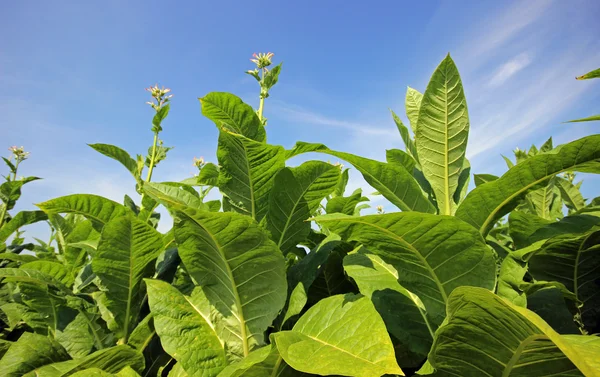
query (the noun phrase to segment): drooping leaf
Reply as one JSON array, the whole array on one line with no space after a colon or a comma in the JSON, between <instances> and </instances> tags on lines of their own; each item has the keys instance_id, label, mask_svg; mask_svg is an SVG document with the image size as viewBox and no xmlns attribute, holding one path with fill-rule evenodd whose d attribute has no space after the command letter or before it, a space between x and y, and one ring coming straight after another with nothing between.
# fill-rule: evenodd
<instances>
[{"instance_id":1,"label":"drooping leaf","mask_svg":"<svg viewBox=\"0 0 600 377\"><path fill-rule=\"evenodd\" d=\"M136 160L133 159L128 152L114 145L97 143L98 144L87 144L92 148L98 152L119 162L132 174L134 178L139 179L139 174Z\"/></svg>"},{"instance_id":2,"label":"drooping leaf","mask_svg":"<svg viewBox=\"0 0 600 377\"><path fill-rule=\"evenodd\" d=\"M209 301L225 319L228 330L235 335L229 348L240 356L246 356L253 348L264 344L264 332L274 319L285 303L287 288L285 277L284 259L274 242L269 239L267 234L249 217L229 212L223 213L203 212L173 204L170 209L176 215L175 234L180 256L187 270L204 292Z\"/></svg>"},{"instance_id":3,"label":"drooping leaf","mask_svg":"<svg viewBox=\"0 0 600 377\"><path fill-rule=\"evenodd\" d=\"M69 359L67 352L54 340L45 336L32 333L24 332L16 342L12 344L0 361L0 370L4 377L22 377L27 373L37 368L47 364L64 361Z\"/></svg>"},{"instance_id":4,"label":"drooping leaf","mask_svg":"<svg viewBox=\"0 0 600 377\"><path fill-rule=\"evenodd\" d=\"M227 361L224 347L211 324L210 320L198 308L193 296L189 297L182 294L169 284L160 280L146 280L150 307L154 320L156 331L160 338L163 347L172 357L176 359L187 372L190 377L201 376L216 376L227 365Z\"/></svg>"},{"instance_id":5,"label":"drooping leaf","mask_svg":"<svg viewBox=\"0 0 600 377\"><path fill-rule=\"evenodd\" d=\"M285 152L282 147L270 145L252 140L243 136L224 131L220 131L219 144L217 155L220 166L219 190L228 198L230 204L235 211L248 215L259 221L264 217L268 209L269 196L273 185L275 174L285 166Z\"/></svg>"},{"instance_id":6,"label":"drooping leaf","mask_svg":"<svg viewBox=\"0 0 600 377\"><path fill-rule=\"evenodd\" d=\"M460 287L455 290L449 298L447 323L438 330L428 361L439 375L474 376L545 376L549 375L580 376L599 376L598 362L600 353L600 345L589 343L592 337L580 335L561 336L532 311L511 304L485 289L473 287ZM577 344L588 342L587 354L579 354Z\"/></svg>"},{"instance_id":7,"label":"drooping leaf","mask_svg":"<svg viewBox=\"0 0 600 377\"><path fill-rule=\"evenodd\" d=\"M370 298L385 323L388 330L399 342L403 346L424 359L431 348L435 331L437 327L428 317L424 305L418 297L401 286L398 282L398 273L392 265L386 263L376 255L365 252L361 249L357 252L353 252L344 258L344 268L348 274L357 284L361 293ZM396 354L398 357L398 345Z\"/></svg>"},{"instance_id":8,"label":"drooping leaf","mask_svg":"<svg viewBox=\"0 0 600 377\"><path fill-rule=\"evenodd\" d=\"M82 215L91 220L94 224L100 228L105 224L114 219L131 213L126 207L118 203L100 196L88 194L77 194L60 197L36 205L46 213L73 213Z\"/></svg>"},{"instance_id":9,"label":"drooping leaf","mask_svg":"<svg viewBox=\"0 0 600 377\"><path fill-rule=\"evenodd\" d=\"M397 164L401 166L408 171L412 172L416 165L416 162L413 157L409 154L401 150L397 149L386 150L386 159L388 163L393 164Z\"/></svg>"},{"instance_id":10,"label":"drooping leaf","mask_svg":"<svg viewBox=\"0 0 600 377\"><path fill-rule=\"evenodd\" d=\"M208 210L207 206L200 198L183 188L168 184L160 183L146 182L143 187L144 192L150 196L155 200L164 204L168 205L172 203L176 203L201 210Z\"/></svg>"},{"instance_id":11,"label":"drooping leaf","mask_svg":"<svg viewBox=\"0 0 600 377\"><path fill-rule=\"evenodd\" d=\"M448 296L456 288L463 285L478 286L492 289L495 284L495 262L491 251L473 228L456 218L409 212L355 217L336 215L328 215L316 218L317 222L326 226L332 231L341 235L344 240L355 241L368 247L369 251L377 255L397 270L400 284L421 299L433 323L440 325L445 315L445 308Z\"/></svg>"},{"instance_id":12,"label":"drooping leaf","mask_svg":"<svg viewBox=\"0 0 600 377\"><path fill-rule=\"evenodd\" d=\"M252 107L246 104L238 97L230 93L218 92L213 92L199 99L202 106L202 114L213 121L220 130L226 130L233 133L242 135L249 139L260 142L264 142L266 138L266 133L262 124Z\"/></svg>"},{"instance_id":13,"label":"drooping leaf","mask_svg":"<svg viewBox=\"0 0 600 377\"><path fill-rule=\"evenodd\" d=\"M32 224L37 222L47 220L47 215L42 211L22 211L13 216L10 221L4 224L0 230L0 243L4 242L16 231L20 228L26 225Z\"/></svg>"},{"instance_id":14,"label":"drooping leaf","mask_svg":"<svg viewBox=\"0 0 600 377\"><path fill-rule=\"evenodd\" d=\"M318 207L321 201L334 190L337 183L340 178L340 168L327 163L318 161L309 161L296 168L285 168L279 171L276 175L267 214L267 228L271 233L272 238L280 249L286 254L295 248L298 243L304 240L310 231L310 223L306 221Z\"/></svg>"},{"instance_id":15,"label":"drooping leaf","mask_svg":"<svg viewBox=\"0 0 600 377\"><path fill-rule=\"evenodd\" d=\"M406 114L409 120L413 133L416 134L416 132L421 104L423 98L423 94L416 90L410 87L407 87L406 98L405 100Z\"/></svg>"},{"instance_id":16,"label":"drooping leaf","mask_svg":"<svg viewBox=\"0 0 600 377\"><path fill-rule=\"evenodd\" d=\"M453 215L455 211L453 196L458 186L460 173L463 167L469 130L469 122L465 96L458 70L449 55L438 66L431 79L423 96L419 112L417 130L415 141L416 147L423 173L432 186L438 205L441 214Z\"/></svg>"},{"instance_id":17,"label":"drooping leaf","mask_svg":"<svg viewBox=\"0 0 600 377\"><path fill-rule=\"evenodd\" d=\"M567 171L600 172L600 165L596 160L600 158L600 135L591 135L556 148L550 153L540 154L532 157L512 168L500 178L477 187L469 193L456 212L456 216L477 228L484 236L488 233L496 221L516 207L521 199L529 190L537 188L539 184L543 184L550 178L562 172Z\"/></svg>"},{"instance_id":18,"label":"drooping leaf","mask_svg":"<svg viewBox=\"0 0 600 377\"><path fill-rule=\"evenodd\" d=\"M154 228L142 221L129 216L124 216L110 221L104 226L98 247L92 260L92 269L98 278L101 291L94 296L110 329L115 332L118 338L126 339L136 324L145 291L142 279L153 275L155 260L163 249L162 237Z\"/></svg>"},{"instance_id":19,"label":"drooping leaf","mask_svg":"<svg viewBox=\"0 0 600 377\"><path fill-rule=\"evenodd\" d=\"M393 346L383 322L370 300L365 297L349 294L333 296L320 301L303 315L291 331L284 331L273 334L277 347L283 359L293 368L303 372L323 375L338 374L349 376L378 377L386 373L404 375L396 362Z\"/></svg>"},{"instance_id":20,"label":"drooping leaf","mask_svg":"<svg viewBox=\"0 0 600 377\"><path fill-rule=\"evenodd\" d=\"M600 269L600 231L593 231L586 234L574 237L564 236L555 237L544 244L540 250L532 254L528 261L529 272L536 281L555 281L564 285L568 290L572 292L579 301L584 302L581 311L581 316L586 327L595 328L600 324L598 318L600 311L600 297L598 293L600 289L597 270Z\"/></svg>"}]
</instances>

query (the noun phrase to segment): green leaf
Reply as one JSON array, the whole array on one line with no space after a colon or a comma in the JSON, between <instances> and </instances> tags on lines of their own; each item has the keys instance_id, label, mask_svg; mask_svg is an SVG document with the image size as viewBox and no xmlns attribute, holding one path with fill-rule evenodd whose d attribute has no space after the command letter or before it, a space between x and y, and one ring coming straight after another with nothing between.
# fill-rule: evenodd
<instances>
[{"instance_id":1,"label":"green leaf","mask_svg":"<svg viewBox=\"0 0 600 377\"><path fill-rule=\"evenodd\" d=\"M332 198L327 202L326 207L326 212L330 214L333 213L340 213L350 215L354 214L358 204L361 202L368 201L368 198L362 196L362 189L357 189L353 194L347 197L340 196Z\"/></svg>"},{"instance_id":2,"label":"green leaf","mask_svg":"<svg viewBox=\"0 0 600 377\"><path fill-rule=\"evenodd\" d=\"M518 306L526 307L527 301L526 295L521 288L521 286L524 282L524 277L527 271L526 264L509 254L502 262L499 273L497 289L497 294Z\"/></svg>"},{"instance_id":3,"label":"green leaf","mask_svg":"<svg viewBox=\"0 0 600 377\"><path fill-rule=\"evenodd\" d=\"M333 193L332 192L332 197L343 196L345 192L349 179L349 169L347 168L348 169L343 169L340 179Z\"/></svg>"},{"instance_id":4,"label":"green leaf","mask_svg":"<svg viewBox=\"0 0 600 377\"><path fill-rule=\"evenodd\" d=\"M285 150L279 146L274 146L252 140L246 137L223 131L220 134L217 155L220 166L219 188L224 195L228 197L229 202L236 211L250 216L259 221L264 217L268 209L269 195L273 185L275 174L285 166Z\"/></svg>"},{"instance_id":5,"label":"green leaf","mask_svg":"<svg viewBox=\"0 0 600 377\"><path fill-rule=\"evenodd\" d=\"M477 187L485 183L493 181L498 179L500 177L490 174L474 174L474 182L476 186Z\"/></svg>"},{"instance_id":6,"label":"green leaf","mask_svg":"<svg viewBox=\"0 0 600 377\"><path fill-rule=\"evenodd\" d=\"M458 187L459 178L465 156L469 130L469 122L465 96L458 70L449 54L439 65L433 75L424 94L419 112L417 130L415 141L417 151L424 175L433 188L441 214L452 215L455 211L455 205L452 198Z\"/></svg>"},{"instance_id":7,"label":"green leaf","mask_svg":"<svg viewBox=\"0 0 600 377\"><path fill-rule=\"evenodd\" d=\"M396 149L386 150L386 159L388 163L393 164L397 164L405 169L409 172L412 172L416 165L416 162L413 157L409 154L403 151Z\"/></svg>"},{"instance_id":8,"label":"green leaf","mask_svg":"<svg viewBox=\"0 0 600 377\"><path fill-rule=\"evenodd\" d=\"M585 201L578 187L570 182L570 181L560 177L555 177L554 181L556 185L560 191L561 197L569 209L574 211L578 211L585 207Z\"/></svg>"},{"instance_id":9,"label":"green leaf","mask_svg":"<svg viewBox=\"0 0 600 377\"><path fill-rule=\"evenodd\" d=\"M223 213L203 212L173 204L170 208L176 216L174 229L180 257L190 274L202 289L210 302L225 319L227 328L236 338L229 348L240 356L245 356L255 347L264 344L264 333L285 303L287 290L284 259L274 242L270 240L265 231L249 217L229 212Z\"/></svg>"},{"instance_id":10,"label":"green leaf","mask_svg":"<svg viewBox=\"0 0 600 377\"><path fill-rule=\"evenodd\" d=\"M594 116L589 116L589 117L572 120L565 122L566 123L586 122L593 121L599 121L600 119L600 115L592 115Z\"/></svg>"},{"instance_id":11,"label":"green leaf","mask_svg":"<svg viewBox=\"0 0 600 377\"><path fill-rule=\"evenodd\" d=\"M252 107L246 104L238 97L230 93L218 92L213 92L199 99L202 106L202 114L214 122L219 130L225 130L229 132L245 136L246 138L260 142L266 141L266 133L264 127Z\"/></svg>"},{"instance_id":12,"label":"green leaf","mask_svg":"<svg viewBox=\"0 0 600 377\"><path fill-rule=\"evenodd\" d=\"M55 213L72 213L82 215L89 219L97 226L101 228L103 225L114 219L132 213L126 207L118 203L100 196L88 194L77 194L60 197L36 205L45 212L50 214Z\"/></svg>"},{"instance_id":13,"label":"green leaf","mask_svg":"<svg viewBox=\"0 0 600 377\"><path fill-rule=\"evenodd\" d=\"M400 118L390 109L391 114L400 134L403 141L405 145L405 149L407 153L408 153L414 158L417 163L419 162L419 158L415 143L411 137L407 127L403 124Z\"/></svg>"},{"instance_id":14,"label":"green leaf","mask_svg":"<svg viewBox=\"0 0 600 377\"><path fill-rule=\"evenodd\" d=\"M109 327L120 338L126 339L136 324L145 291L142 279L154 275L155 260L163 249L162 237L156 230L146 223L132 217L121 217L109 221L103 229L98 247L92 260L92 269L98 278L101 291L94 296Z\"/></svg>"},{"instance_id":15,"label":"green leaf","mask_svg":"<svg viewBox=\"0 0 600 377\"><path fill-rule=\"evenodd\" d=\"M532 293L527 293L527 308L537 314L543 319L555 330L561 334L581 334L580 330L573 319L573 315L569 310L563 293L560 288L550 287L546 287L538 290Z\"/></svg>"},{"instance_id":16,"label":"green leaf","mask_svg":"<svg viewBox=\"0 0 600 377\"><path fill-rule=\"evenodd\" d=\"M26 269L18 268L0 268L0 278L10 278L11 280L18 281L33 283L43 285L50 285L57 288L66 293L70 292L68 288L64 286L61 282L57 280L45 273L35 269L30 270Z\"/></svg>"},{"instance_id":17,"label":"green leaf","mask_svg":"<svg viewBox=\"0 0 600 377\"><path fill-rule=\"evenodd\" d=\"M384 374L404 374L396 362L393 346L383 322L370 300L365 297L350 294L333 296L320 301L303 315L292 330L275 333L274 337L281 356L292 368L303 372L323 375L336 374L365 377L378 377Z\"/></svg>"},{"instance_id":18,"label":"green leaf","mask_svg":"<svg viewBox=\"0 0 600 377\"><path fill-rule=\"evenodd\" d=\"M20 228L26 225L32 224L37 222L47 220L47 216L44 212L40 211L21 211L14 216L10 221L4 224L0 230L0 243L4 242L16 231Z\"/></svg>"},{"instance_id":19,"label":"green leaf","mask_svg":"<svg viewBox=\"0 0 600 377\"><path fill-rule=\"evenodd\" d=\"M133 159L128 152L116 146L108 144L99 144L87 144L92 148L102 154L115 160L119 162L138 180L140 176L140 172L138 172L137 164L136 160Z\"/></svg>"},{"instance_id":20,"label":"green leaf","mask_svg":"<svg viewBox=\"0 0 600 377\"><path fill-rule=\"evenodd\" d=\"M169 184L161 183L146 182L143 186L143 191L155 200L167 206L171 204L175 203L205 211L209 209L205 203L197 196L191 193L184 188Z\"/></svg>"},{"instance_id":21,"label":"green leaf","mask_svg":"<svg viewBox=\"0 0 600 377\"><path fill-rule=\"evenodd\" d=\"M398 271L391 265L386 263L376 255L367 253L362 249L347 255L344 259L344 268L348 274L357 284L361 293L370 298L385 323L388 330L401 344L424 359L429 351L433 342L434 332L437 327L428 317L424 305L418 297L401 286L398 281Z\"/></svg>"},{"instance_id":22,"label":"green leaf","mask_svg":"<svg viewBox=\"0 0 600 377\"><path fill-rule=\"evenodd\" d=\"M267 71L263 79L263 83L264 87L267 91L273 87L278 81L278 77L280 73L282 65L282 63L280 63L269 71Z\"/></svg>"},{"instance_id":23,"label":"green leaf","mask_svg":"<svg viewBox=\"0 0 600 377\"><path fill-rule=\"evenodd\" d=\"M576 237L560 236L547 241L540 250L532 254L528 261L529 272L536 281L555 281L564 285L569 291L573 292L576 298L584 304L580 314L586 327L595 328L600 324L598 317L600 313L600 296L598 296L598 274L594 272L600 268L600 231L594 231L584 235Z\"/></svg>"},{"instance_id":24,"label":"green leaf","mask_svg":"<svg viewBox=\"0 0 600 377\"><path fill-rule=\"evenodd\" d=\"M600 172L600 168L596 160L600 158L600 135L592 135L558 147L551 152L537 155L530 158L512 168L497 180L479 186L469 193L456 212L456 216L480 230L481 234L486 235L493 226L495 222L508 213L517 206L524 195L529 191L538 187L552 177L566 171Z\"/></svg>"},{"instance_id":25,"label":"green leaf","mask_svg":"<svg viewBox=\"0 0 600 377\"><path fill-rule=\"evenodd\" d=\"M214 186L218 186L219 171L219 167L212 163L207 163L202 169L198 175L197 180L198 184L203 185Z\"/></svg>"},{"instance_id":26,"label":"green leaf","mask_svg":"<svg viewBox=\"0 0 600 377\"><path fill-rule=\"evenodd\" d=\"M527 199L533 206L534 211L539 217L550 220L554 220L555 218L551 210L552 205L558 193L558 189L555 189L554 181L556 177L550 179L547 184L538 189L530 191L527 195Z\"/></svg>"},{"instance_id":27,"label":"green leaf","mask_svg":"<svg viewBox=\"0 0 600 377\"><path fill-rule=\"evenodd\" d=\"M459 205L467 194L470 178L471 166L468 160L465 158L463 161L463 166L459 176L458 185L456 191L454 192L453 199L456 205Z\"/></svg>"},{"instance_id":28,"label":"green leaf","mask_svg":"<svg viewBox=\"0 0 600 377\"><path fill-rule=\"evenodd\" d=\"M331 231L340 234L345 241L355 241L368 247L369 251L379 256L387 263L392 265L398 272L400 284L421 299L434 324L440 325L445 315L445 308L448 295L457 287L465 285L479 286L491 289L495 286L495 262L491 251L473 228L457 218L409 212L357 217L334 215L321 216L315 219L319 224L327 226Z\"/></svg>"},{"instance_id":29,"label":"green leaf","mask_svg":"<svg viewBox=\"0 0 600 377\"><path fill-rule=\"evenodd\" d=\"M125 345L116 346L97 351L81 359L71 360L58 363L48 364L31 372L23 377L56 377L69 376L78 372L93 368L98 369L111 374L118 373L123 369L129 367L138 372L144 371L144 358L142 354Z\"/></svg>"},{"instance_id":30,"label":"green leaf","mask_svg":"<svg viewBox=\"0 0 600 377\"><path fill-rule=\"evenodd\" d=\"M154 318L154 324L164 349L181 364L190 377L203 376L215 376L227 365L227 361L224 347L212 326L209 318L205 318L205 314L198 309L200 305L191 297L185 296L169 284L158 280L152 280L146 279L150 308Z\"/></svg>"},{"instance_id":31,"label":"green leaf","mask_svg":"<svg viewBox=\"0 0 600 377\"><path fill-rule=\"evenodd\" d=\"M419 112L423 98L423 94L414 89L410 87L407 87L406 97L405 104L406 110L406 114L409 120L413 133L416 134L417 124L418 124Z\"/></svg>"},{"instance_id":32,"label":"green leaf","mask_svg":"<svg viewBox=\"0 0 600 377\"><path fill-rule=\"evenodd\" d=\"M599 376L598 362L600 353L600 346L589 336L562 336L558 334L536 314L526 309L511 304L485 289L472 287L460 287L453 292L448 301L448 322L437 331L435 341L429 356L429 362L440 375L471 376L541 376L554 375L575 376L579 375L592 376ZM578 353L578 347L587 342L588 349L585 354Z\"/></svg>"},{"instance_id":33,"label":"green leaf","mask_svg":"<svg viewBox=\"0 0 600 377\"><path fill-rule=\"evenodd\" d=\"M285 168L279 171L275 177L273 189L271 193L269 208L267 214L267 228L271 233L272 238L276 243L280 250L285 254L295 249L297 244L304 240L310 231L310 223L306 221L318 207L321 201L333 191L340 178L340 171L338 167L319 161L308 161L296 168Z\"/></svg>"},{"instance_id":34,"label":"green leaf","mask_svg":"<svg viewBox=\"0 0 600 377\"><path fill-rule=\"evenodd\" d=\"M600 68L595 70L594 70L587 73L581 76L575 78L578 80L585 80L595 78L600 78Z\"/></svg>"},{"instance_id":35,"label":"green leaf","mask_svg":"<svg viewBox=\"0 0 600 377\"><path fill-rule=\"evenodd\" d=\"M0 370L4 377L21 377L38 367L51 363L63 361L69 359L67 352L54 340L41 335L25 332L21 336L16 342L12 344L0 361Z\"/></svg>"},{"instance_id":36,"label":"green leaf","mask_svg":"<svg viewBox=\"0 0 600 377\"><path fill-rule=\"evenodd\" d=\"M321 144L308 144L299 142L296 146L299 150L325 153L342 159L348 162L361 172L366 181L394 205L404 211L414 211L431 213L435 213L436 209L431 203L423 194L419 185L411 173L402 168L392 164L388 164L347 153L334 151Z\"/></svg>"},{"instance_id":37,"label":"green leaf","mask_svg":"<svg viewBox=\"0 0 600 377\"><path fill-rule=\"evenodd\" d=\"M512 211L509 216L509 233L517 249L518 249L528 246L536 240L531 236L538 230L548 225L553 223L553 221L542 218L536 215L520 211Z\"/></svg>"},{"instance_id":38,"label":"green leaf","mask_svg":"<svg viewBox=\"0 0 600 377\"><path fill-rule=\"evenodd\" d=\"M13 181L9 181L5 182L0 185L0 199L5 205L8 211L9 210L13 209L17 201L21 195L21 189L23 185L32 181L41 179L37 177L27 177L20 180Z\"/></svg>"}]
</instances>

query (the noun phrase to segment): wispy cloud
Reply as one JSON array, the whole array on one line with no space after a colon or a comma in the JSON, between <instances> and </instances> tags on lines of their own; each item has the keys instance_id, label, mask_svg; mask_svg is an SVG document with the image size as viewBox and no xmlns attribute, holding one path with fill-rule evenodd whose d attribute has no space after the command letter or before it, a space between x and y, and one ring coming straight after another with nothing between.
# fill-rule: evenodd
<instances>
[{"instance_id":1,"label":"wispy cloud","mask_svg":"<svg viewBox=\"0 0 600 377\"><path fill-rule=\"evenodd\" d=\"M328 126L336 128L342 128L353 131L357 135L369 135L396 136L398 132L391 128L384 128L378 127L370 123L354 122L343 119L326 116L304 108L300 106L288 104L281 101L273 101L271 111L288 121L314 125L319 126Z\"/></svg>"},{"instance_id":2,"label":"wispy cloud","mask_svg":"<svg viewBox=\"0 0 600 377\"><path fill-rule=\"evenodd\" d=\"M511 59L501 66L491 78L489 84L490 87L496 87L501 85L518 72L525 68L530 64L532 60L528 53L523 53Z\"/></svg>"}]
</instances>

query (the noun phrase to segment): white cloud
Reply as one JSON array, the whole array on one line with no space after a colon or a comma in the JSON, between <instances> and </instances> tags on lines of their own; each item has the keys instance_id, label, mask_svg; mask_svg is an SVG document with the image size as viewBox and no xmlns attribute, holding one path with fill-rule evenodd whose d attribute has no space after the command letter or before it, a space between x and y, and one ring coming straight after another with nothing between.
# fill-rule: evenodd
<instances>
[{"instance_id":1,"label":"white cloud","mask_svg":"<svg viewBox=\"0 0 600 377\"><path fill-rule=\"evenodd\" d=\"M496 87L501 85L507 81L511 77L528 66L532 60L528 53L523 53L511 59L501 66L491 78L489 84L490 87Z\"/></svg>"}]
</instances>

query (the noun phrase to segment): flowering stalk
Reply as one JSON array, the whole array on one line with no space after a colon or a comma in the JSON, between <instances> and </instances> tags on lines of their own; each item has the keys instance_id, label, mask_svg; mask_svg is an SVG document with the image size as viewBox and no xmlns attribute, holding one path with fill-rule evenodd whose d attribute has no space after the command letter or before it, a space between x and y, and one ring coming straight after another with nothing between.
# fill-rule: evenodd
<instances>
[{"instance_id":1,"label":"flowering stalk","mask_svg":"<svg viewBox=\"0 0 600 377\"><path fill-rule=\"evenodd\" d=\"M269 90L277 83L279 74L281 69L281 63L270 70L268 68L272 63L273 53L269 52L267 53L254 53L253 58L249 60L255 64L256 64L256 69L246 71L246 73L254 77L259 83L260 87L259 107L257 114L262 124L266 126L266 119L263 114L264 110L264 104L265 100L269 95Z\"/></svg>"}]
</instances>

